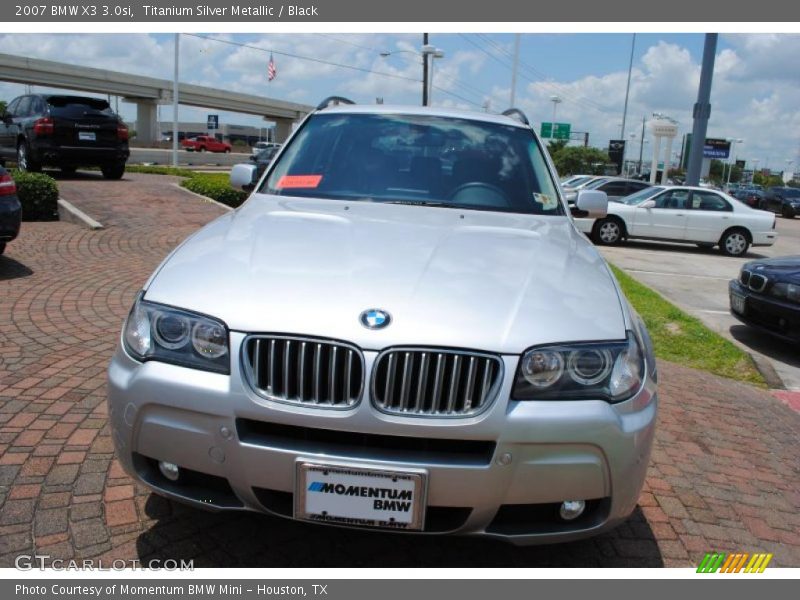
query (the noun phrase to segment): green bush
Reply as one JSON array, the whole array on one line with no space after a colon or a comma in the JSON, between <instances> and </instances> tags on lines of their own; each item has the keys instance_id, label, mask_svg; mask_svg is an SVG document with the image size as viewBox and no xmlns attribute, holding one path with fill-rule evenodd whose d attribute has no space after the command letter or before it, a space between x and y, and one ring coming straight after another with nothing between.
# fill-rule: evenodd
<instances>
[{"instance_id":1,"label":"green bush","mask_svg":"<svg viewBox=\"0 0 800 600\"><path fill-rule=\"evenodd\" d=\"M156 174L159 175L170 175L184 177L192 177L196 174L193 170L178 167L155 165L126 165L126 172L131 173Z\"/></svg>"},{"instance_id":2,"label":"green bush","mask_svg":"<svg viewBox=\"0 0 800 600\"><path fill-rule=\"evenodd\" d=\"M16 170L11 172L16 184L18 197L22 206L23 221L45 221L58 220L58 203L59 194L56 182L52 177L41 173L33 173Z\"/></svg>"},{"instance_id":3,"label":"green bush","mask_svg":"<svg viewBox=\"0 0 800 600\"><path fill-rule=\"evenodd\" d=\"M193 192L200 194L227 205L235 208L242 204L249 195L245 192L232 188L228 181L228 174L222 173L216 174L200 173L196 173L191 177L183 181L180 185Z\"/></svg>"}]
</instances>

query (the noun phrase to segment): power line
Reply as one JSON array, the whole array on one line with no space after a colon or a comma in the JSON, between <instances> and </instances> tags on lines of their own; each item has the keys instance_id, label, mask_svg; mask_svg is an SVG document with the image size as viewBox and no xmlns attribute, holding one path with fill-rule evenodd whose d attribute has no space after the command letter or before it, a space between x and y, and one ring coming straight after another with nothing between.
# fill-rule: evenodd
<instances>
[{"instance_id":1,"label":"power line","mask_svg":"<svg viewBox=\"0 0 800 600\"><path fill-rule=\"evenodd\" d=\"M524 73L520 73L520 76L530 82L540 84L558 93L576 104L585 108L604 113L607 111L598 104L594 104L590 100L565 92L558 86L548 81L543 81L540 76L534 79ZM458 34L464 39L479 50L506 68L511 69L512 66L499 57L465 35ZM486 37L486 43L490 44L495 50L500 52L505 55L511 57L509 53L492 40ZM536 74L537 71L525 63L520 60L520 66Z\"/></svg>"},{"instance_id":2,"label":"power line","mask_svg":"<svg viewBox=\"0 0 800 600\"><path fill-rule=\"evenodd\" d=\"M292 53L259 47L254 45L211 37L198 34L186 33L183 35L249 49L256 50L256 51L294 58L300 60L305 60L339 68L343 68L365 73L419 83L422 81L415 78L388 72L376 71L371 69L305 56L299 55ZM464 97L456 93L438 86L432 86L437 90L473 105L479 106L481 105Z\"/></svg>"}]
</instances>

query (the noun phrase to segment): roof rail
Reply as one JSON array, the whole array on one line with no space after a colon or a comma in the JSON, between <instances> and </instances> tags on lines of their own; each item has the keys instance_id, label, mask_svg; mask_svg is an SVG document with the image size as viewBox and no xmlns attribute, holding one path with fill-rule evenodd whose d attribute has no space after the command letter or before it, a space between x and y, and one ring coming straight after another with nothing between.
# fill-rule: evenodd
<instances>
[{"instance_id":1,"label":"roof rail","mask_svg":"<svg viewBox=\"0 0 800 600\"><path fill-rule=\"evenodd\" d=\"M323 110L331 105L348 104L352 105L356 103L347 98L339 96L331 96L326 98L321 102L317 105L316 110Z\"/></svg>"},{"instance_id":2,"label":"roof rail","mask_svg":"<svg viewBox=\"0 0 800 600\"><path fill-rule=\"evenodd\" d=\"M530 122L524 112L519 109L513 107L503 111L502 115L511 117L516 119L526 125L530 126Z\"/></svg>"}]
</instances>

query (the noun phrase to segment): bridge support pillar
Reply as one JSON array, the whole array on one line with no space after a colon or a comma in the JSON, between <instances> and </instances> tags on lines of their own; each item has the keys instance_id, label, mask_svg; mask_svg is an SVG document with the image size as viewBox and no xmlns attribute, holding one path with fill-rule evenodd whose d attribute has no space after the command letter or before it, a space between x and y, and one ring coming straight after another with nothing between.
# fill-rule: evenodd
<instances>
[{"instance_id":1,"label":"bridge support pillar","mask_svg":"<svg viewBox=\"0 0 800 600\"><path fill-rule=\"evenodd\" d=\"M151 144L157 142L159 137L157 118L157 101L149 99L130 99L137 104L136 131L136 136L135 141L141 144Z\"/></svg>"},{"instance_id":2,"label":"bridge support pillar","mask_svg":"<svg viewBox=\"0 0 800 600\"><path fill-rule=\"evenodd\" d=\"M291 133L293 121L289 119L274 119L276 123L275 130L275 136L274 141L280 143L284 143Z\"/></svg>"}]
</instances>

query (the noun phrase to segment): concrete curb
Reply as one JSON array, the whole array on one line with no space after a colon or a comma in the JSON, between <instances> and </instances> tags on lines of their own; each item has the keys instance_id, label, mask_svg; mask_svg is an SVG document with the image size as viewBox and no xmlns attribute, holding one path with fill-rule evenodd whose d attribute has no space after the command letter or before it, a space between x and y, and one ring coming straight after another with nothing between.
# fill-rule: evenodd
<instances>
[{"instance_id":1,"label":"concrete curb","mask_svg":"<svg viewBox=\"0 0 800 600\"><path fill-rule=\"evenodd\" d=\"M787 389L782 379L768 359L762 355L748 349L743 344L739 343L740 348L747 352L754 364L756 368L765 380L770 389L775 390L785 390Z\"/></svg>"},{"instance_id":2,"label":"concrete curb","mask_svg":"<svg viewBox=\"0 0 800 600\"><path fill-rule=\"evenodd\" d=\"M203 200L203 201L215 204L219 206L228 211L236 210L234 208L217 201L201 194L199 194L181 186L179 183L172 183L172 185L184 192L192 195Z\"/></svg>"},{"instance_id":3,"label":"concrete curb","mask_svg":"<svg viewBox=\"0 0 800 600\"><path fill-rule=\"evenodd\" d=\"M62 198L58 198L58 209L59 219L66 222L75 223L86 227L91 230L99 230L104 228L103 225L70 203Z\"/></svg>"}]
</instances>

